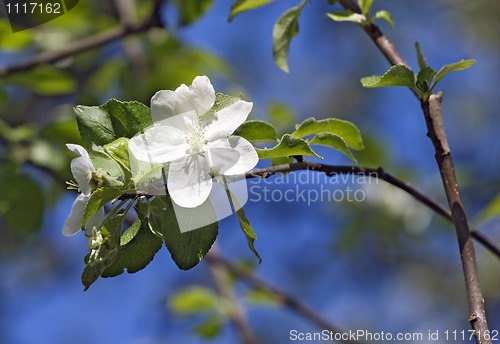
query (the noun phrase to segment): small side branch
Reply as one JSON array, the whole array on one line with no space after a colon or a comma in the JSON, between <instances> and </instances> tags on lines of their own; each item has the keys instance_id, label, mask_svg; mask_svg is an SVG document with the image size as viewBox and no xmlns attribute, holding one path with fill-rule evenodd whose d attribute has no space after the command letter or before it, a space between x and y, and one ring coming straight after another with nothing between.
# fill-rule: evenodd
<instances>
[{"instance_id":1,"label":"small side branch","mask_svg":"<svg viewBox=\"0 0 500 344\"><path fill-rule=\"evenodd\" d=\"M159 11L162 0L156 0L154 9L151 15L142 22L135 24L129 24L116 27L104 32L85 38L58 51L43 53L25 62L12 66L0 68L0 78L13 74L29 70L39 65L47 63L53 63L74 55L102 45L117 39L121 38L144 31L156 26L161 26Z\"/></svg>"},{"instance_id":2,"label":"small side branch","mask_svg":"<svg viewBox=\"0 0 500 344\"><path fill-rule=\"evenodd\" d=\"M260 278L248 271L238 266L216 254L212 253L213 254L207 254L205 258L211 264L222 267L255 287L274 295L280 300L281 304L291 309L300 314L305 318L315 324L321 329L331 331L332 334L345 334L346 332L320 315L313 309L299 300L291 296L282 290L272 285L268 282ZM349 340L345 340L342 342L353 344L358 342Z\"/></svg>"}]
</instances>

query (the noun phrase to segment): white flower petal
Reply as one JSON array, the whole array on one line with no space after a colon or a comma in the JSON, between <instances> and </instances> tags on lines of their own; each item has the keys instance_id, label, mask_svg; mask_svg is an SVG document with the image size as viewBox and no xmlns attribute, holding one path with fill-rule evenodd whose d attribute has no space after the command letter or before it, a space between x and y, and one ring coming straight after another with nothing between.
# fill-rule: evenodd
<instances>
[{"instance_id":1,"label":"white flower petal","mask_svg":"<svg viewBox=\"0 0 500 344\"><path fill-rule=\"evenodd\" d=\"M81 193L76 199L73 204L69 215L64 224L62 232L64 236L72 236L76 234L81 228L81 224L85 207L90 197L91 196Z\"/></svg>"},{"instance_id":2,"label":"white flower petal","mask_svg":"<svg viewBox=\"0 0 500 344\"><path fill-rule=\"evenodd\" d=\"M154 124L164 124L175 127L183 131L187 131L184 120L181 117L187 114L194 115L198 117L203 115L211 109L215 101L215 91L209 80L206 76L199 76L194 79L193 84L189 87L183 84L176 89L176 91L164 90L158 92L151 98L151 113Z\"/></svg>"},{"instance_id":3,"label":"white flower petal","mask_svg":"<svg viewBox=\"0 0 500 344\"><path fill-rule=\"evenodd\" d=\"M85 232L87 235L92 234L92 230L94 226L98 228L99 229L101 225L104 220L104 208L102 207L97 210L97 211L87 222L85 226L86 230Z\"/></svg>"},{"instance_id":4,"label":"white flower petal","mask_svg":"<svg viewBox=\"0 0 500 344\"><path fill-rule=\"evenodd\" d=\"M186 99L188 99L193 108L199 116L203 115L209 111L212 107L215 101L215 91L208 77L204 76L196 76L192 84L189 88L180 86L175 92L181 95Z\"/></svg>"},{"instance_id":5,"label":"white flower petal","mask_svg":"<svg viewBox=\"0 0 500 344\"><path fill-rule=\"evenodd\" d=\"M89 158L89 155L87 151L82 146L75 144L66 144L67 148L71 150L73 152L83 157L85 157Z\"/></svg>"},{"instance_id":6,"label":"white flower petal","mask_svg":"<svg viewBox=\"0 0 500 344\"><path fill-rule=\"evenodd\" d=\"M190 147L185 143L184 133L178 129L170 126L158 125L147 129L144 134L140 134L135 136L129 140L129 154L138 160L153 163L162 163L176 160L186 155L186 150Z\"/></svg>"},{"instance_id":7,"label":"white flower petal","mask_svg":"<svg viewBox=\"0 0 500 344\"><path fill-rule=\"evenodd\" d=\"M77 182L79 187L83 194L88 195L91 193L92 189L89 183L92 176L92 171L96 171L89 157L82 156L72 160L70 165L72 173L74 177Z\"/></svg>"},{"instance_id":8,"label":"white flower petal","mask_svg":"<svg viewBox=\"0 0 500 344\"><path fill-rule=\"evenodd\" d=\"M206 158L197 154L192 154L176 161L171 162L168 175L167 186L169 193L173 201L181 207L192 208L199 206L208 198L212 185L212 178L209 173L209 166Z\"/></svg>"},{"instance_id":9,"label":"white flower petal","mask_svg":"<svg viewBox=\"0 0 500 344\"><path fill-rule=\"evenodd\" d=\"M205 136L209 141L213 141L219 138L226 137L230 135L246 120L252 109L254 103L238 100L233 104L217 112L215 116L207 116L207 121L201 125L207 130Z\"/></svg>"},{"instance_id":10,"label":"white flower petal","mask_svg":"<svg viewBox=\"0 0 500 344\"><path fill-rule=\"evenodd\" d=\"M226 175L235 175L244 173L255 167L259 159L256 151L252 144L242 137L236 136L232 136L227 139L221 139L209 143L208 145L212 161L215 166L221 166L219 173Z\"/></svg>"}]
</instances>

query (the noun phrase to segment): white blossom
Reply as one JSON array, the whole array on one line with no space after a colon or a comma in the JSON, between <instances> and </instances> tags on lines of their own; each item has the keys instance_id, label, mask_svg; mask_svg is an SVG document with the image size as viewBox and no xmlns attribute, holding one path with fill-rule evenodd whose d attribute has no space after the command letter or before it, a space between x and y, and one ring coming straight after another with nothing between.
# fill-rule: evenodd
<instances>
[{"instance_id":1,"label":"white blossom","mask_svg":"<svg viewBox=\"0 0 500 344\"><path fill-rule=\"evenodd\" d=\"M258 163L258 156L253 146L244 138L231 135L247 118L254 104L239 99L231 105L216 112L211 110L215 101L215 90L206 76L197 76L190 87L183 84L174 91L164 90L157 92L151 99L151 111L154 125L142 133L129 140L129 152L133 159L154 164L163 164L168 163L167 188L172 200L181 207L194 208L205 202L212 188L213 178L219 175L232 176L242 174L252 169Z\"/></svg>"},{"instance_id":2,"label":"white blossom","mask_svg":"<svg viewBox=\"0 0 500 344\"><path fill-rule=\"evenodd\" d=\"M72 151L80 156L71 161L71 170L81 192L73 203L70 213L63 227L62 233L66 236L71 236L76 234L81 228L81 224L85 207L91 195L93 188L90 182L92 174L95 170L87 151L82 146L74 144L67 144L66 146ZM91 233L94 226L99 227L104 219L104 209L100 208L89 220L86 225L87 231Z\"/></svg>"}]
</instances>

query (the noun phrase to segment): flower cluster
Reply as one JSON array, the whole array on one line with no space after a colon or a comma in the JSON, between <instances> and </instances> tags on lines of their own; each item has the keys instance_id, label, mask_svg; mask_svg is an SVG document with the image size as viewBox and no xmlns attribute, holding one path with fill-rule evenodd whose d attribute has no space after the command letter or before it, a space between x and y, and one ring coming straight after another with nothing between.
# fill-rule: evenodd
<instances>
[{"instance_id":1,"label":"flower cluster","mask_svg":"<svg viewBox=\"0 0 500 344\"><path fill-rule=\"evenodd\" d=\"M206 76L200 76L195 78L191 86L182 85L174 91L164 90L158 92L151 98L151 114L154 125L128 140L129 158L133 184L138 192L156 195L168 193L175 205L188 211L196 211L205 205L211 192L214 181L220 181L222 177L241 175L255 167L258 161L258 156L252 144L242 137L231 135L246 120L254 104L239 99L225 108L214 110L216 95L213 87ZM80 156L71 161L71 170L81 192L74 203L69 216L63 228L63 235L74 235L81 229L83 216L86 205L96 187L92 181L92 177L97 172L86 150L79 145L67 144L68 148ZM104 219L104 211L102 207L90 219L84 228L89 239L89 245L96 246L96 240L101 242L99 229Z\"/></svg>"}]
</instances>

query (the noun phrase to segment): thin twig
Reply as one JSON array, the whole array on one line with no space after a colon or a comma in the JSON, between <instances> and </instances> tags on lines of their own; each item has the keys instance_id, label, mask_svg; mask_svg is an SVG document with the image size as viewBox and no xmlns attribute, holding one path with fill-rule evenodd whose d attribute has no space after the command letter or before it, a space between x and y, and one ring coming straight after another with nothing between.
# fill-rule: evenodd
<instances>
[{"instance_id":1,"label":"thin twig","mask_svg":"<svg viewBox=\"0 0 500 344\"><path fill-rule=\"evenodd\" d=\"M251 171L246 173L246 178L265 178L278 173L286 173L301 170L310 170L323 172L330 176L341 174L353 174L361 176L366 176L381 179L390 184L404 191L445 219L452 223L452 214L446 209L438 203L413 187L407 183L387 173L381 168L376 169L357 166L339 166L320 164L308 161L304 161L299 163L279 165ZM474 227L470 226L470 231L473 237L493 254L500 258L500 248L487 237Z\"/></svg>"},{"instance_id":2,"label":"thin twig","mask_svg":"<svg viewBox=\"0 0 500 344\"><path fill-rule=\"evenodd\" d=\"M243 344L257 344L258 342L239 301L237 299L230 277L226 268L219 264L215 264L213 259L207 259L209 271L213 277L215 285L219 292L220 296L229 302L231 307L229 315L232 321L236 326L240 334ZM206 256L208 257L216 255L217 247L214 245Z\"/></svg>"},{"instance_id":3,"label":"thin twig","mask_svg":"<svg viewBox=\"0 0 500 344\"><path fill-rule=\"evenodd\" d=\"M363 29L376 45L386 58L392 65L404 65L410 68L406 62L401 56L394 46L389 40L376 25L372 24L362 25L361 26ZM346 9L352 11L356 13L361 14L361 10L358 5L351 0L339 0L339 3Z\"/></svg>"},{"instance_id":4,"label":"thin twig","mask_svg":"<svg viewBox=\"0 0 500 344\"><path fill-rule=\"evenodd\" d=\"M141 23L122 25L80 40L60 50L56 51L43 53L25 62L12 66L0 68L0 78L19 72L27 71L39 65L47 63L54 63L68 57L102 45L117 39L133 34L148 30L153 27L157 27L161 26L159 11L162 0L155 0L155 5L152 14Z\"/></svg>"},{"instance_id":5,"label":"thin twig","mask_svg":"<svg viewBox=\"0 0 500 344\"><path fill-rule=\"evenodd\" d=\"M236 265L216 254L206 254L207 261L212 264L222 266L230 272L246 281L255 287L272 294L278 298L278 302L300 314L322 329L330 331L333 335L338 334L340 338L343 334L345 339L341 341L345 343L358 343L360 342L350 340L346 335L348 333L326 319L319 314L313 309L304 303L288 294L284 291L274 286L268 282L252 273Z\"/></svg>"},{"instance_id":6,"label":"thin twig","mask_svg":"<svg viewBox=\"0 0 500 344\"><path fill-rule=\"evenodd\" d=\"M484 307L484 301L481 290L478 274L477 265L473 242L470 237L475 235L468 223L460 194L453 163L443 124L441 106L442 93L431 95L429 102L420 99L428 131L428 135L435 147L435 156L441 175L451 212L451 218L455 226L458 240L464 274L470 313L469 320L474 331L476 342L480 344L486 344L490 343L488 327ZM392 65L401 64L409 67L392 44L376 25L360 25ZM359 7L351 0L338 0L345 9L360 13ZM418 99L417 93L413 92Z\"/></svg>"}]
</instances>

